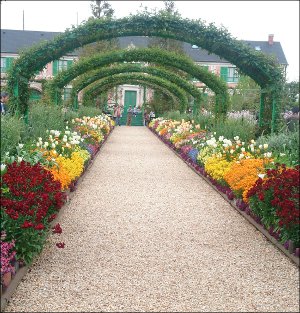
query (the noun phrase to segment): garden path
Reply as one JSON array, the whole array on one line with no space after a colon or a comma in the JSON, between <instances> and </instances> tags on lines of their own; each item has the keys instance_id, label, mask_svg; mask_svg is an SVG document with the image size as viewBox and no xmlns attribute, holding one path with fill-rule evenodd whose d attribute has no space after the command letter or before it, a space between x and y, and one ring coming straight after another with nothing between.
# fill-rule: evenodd
<instances>
[{"instance_id":1,"label":"garden path","mask_svg":"<svg viewBox=\"0 0 300 313\"><path fill-rule=\"evenodd\" d=\"M7 307L6 312L78 312L122 311L207 312L269 311L278 312L297 311L299 307L299 283L298 268L237 212L214 190L145 127L122 127L116 127L86 175L60 218L63 234L50 236L49 243L19 286ZM58 249L54 244L59 241L65 241L65 249Z\"/></svg>"}]
</instances>

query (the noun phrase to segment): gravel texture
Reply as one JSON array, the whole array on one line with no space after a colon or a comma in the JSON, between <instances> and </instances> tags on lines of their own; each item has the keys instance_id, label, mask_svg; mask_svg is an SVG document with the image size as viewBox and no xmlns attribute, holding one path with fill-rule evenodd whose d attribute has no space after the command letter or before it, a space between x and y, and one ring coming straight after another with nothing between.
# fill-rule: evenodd
<instances>
[{"instance_id":1,"label":"gravel texture","mask_svg":"<svg viewBox=\"0 0 300 313\"><path fill-rule=\"evenodd\" d=\"M48 244L17 289L6 309L7 312L98 312L102 311L121 312L267 312L297 312L299 308L299 272L297 267L239 214L215 191L145 127L123 127L116 127L77 190L60 219L63 234L50 236ZM65 249L58 249L54 244L63 240L66 244Z\"/></svg>"}]
</instances>

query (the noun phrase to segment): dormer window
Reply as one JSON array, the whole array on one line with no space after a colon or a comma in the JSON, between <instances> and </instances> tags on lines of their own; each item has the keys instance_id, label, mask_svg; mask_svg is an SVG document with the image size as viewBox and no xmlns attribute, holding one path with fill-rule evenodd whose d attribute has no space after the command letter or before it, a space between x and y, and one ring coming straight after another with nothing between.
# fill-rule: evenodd
<instances>
[{"instance_id":1,"label":"dormer window","mask_svg":"<svg viewBox=\"0 0 300 313\"><path fill-rule=\"evenodd\" d=\"M192 45L192 49L195 49L200 48L196 45Z\"/></svg>"}]
</instances>

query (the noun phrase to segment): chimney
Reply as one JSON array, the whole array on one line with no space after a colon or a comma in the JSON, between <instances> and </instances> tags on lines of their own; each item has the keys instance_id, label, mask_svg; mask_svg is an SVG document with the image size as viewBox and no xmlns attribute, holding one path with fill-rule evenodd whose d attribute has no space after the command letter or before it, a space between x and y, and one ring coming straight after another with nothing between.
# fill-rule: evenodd
<instances>
[{"instance_id":1,"label":"chimney","mask_svg":"<svg viewBox=\"0 0 300 313\"><path fill-rule=\"evenodd\" d=\"M273 45L273 42L274 34L269 34L268 39L268 41L269 45Z\"/></svg>"}]
</instances>

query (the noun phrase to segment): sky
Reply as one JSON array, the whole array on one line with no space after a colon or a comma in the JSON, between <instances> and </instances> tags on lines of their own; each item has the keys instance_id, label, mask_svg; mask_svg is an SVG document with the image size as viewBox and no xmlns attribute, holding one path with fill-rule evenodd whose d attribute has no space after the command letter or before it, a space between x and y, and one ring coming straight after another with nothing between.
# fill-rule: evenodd
<instances>
[{"instance_id":1,"label":"sky","mask_svg":"<svg viewBox=\"0 0 300 313\"><path fill-rule=\"evenodd\" d=\"M224 26L234 38L248 40L267 41L269 34L274 34L274 41L279 41L282 47L289 65L287 69L287 81L299 81L299 1L293 1L174 1L177 9L183 18L196 19L200 19L207 23L214 23L218 27ZM8 29L23 30L23 10L24 12L24 29L27 30L62 32L74 25L78 25L92 16L90 5L93 1L27 1L1 0L1 29ZM108 1L115 11L115 16L119 18L127 16L131 13L134 14L141 9L141 5L149 9L156 8L163 8L163 1Z\"/></svg>"}]
</instances>

